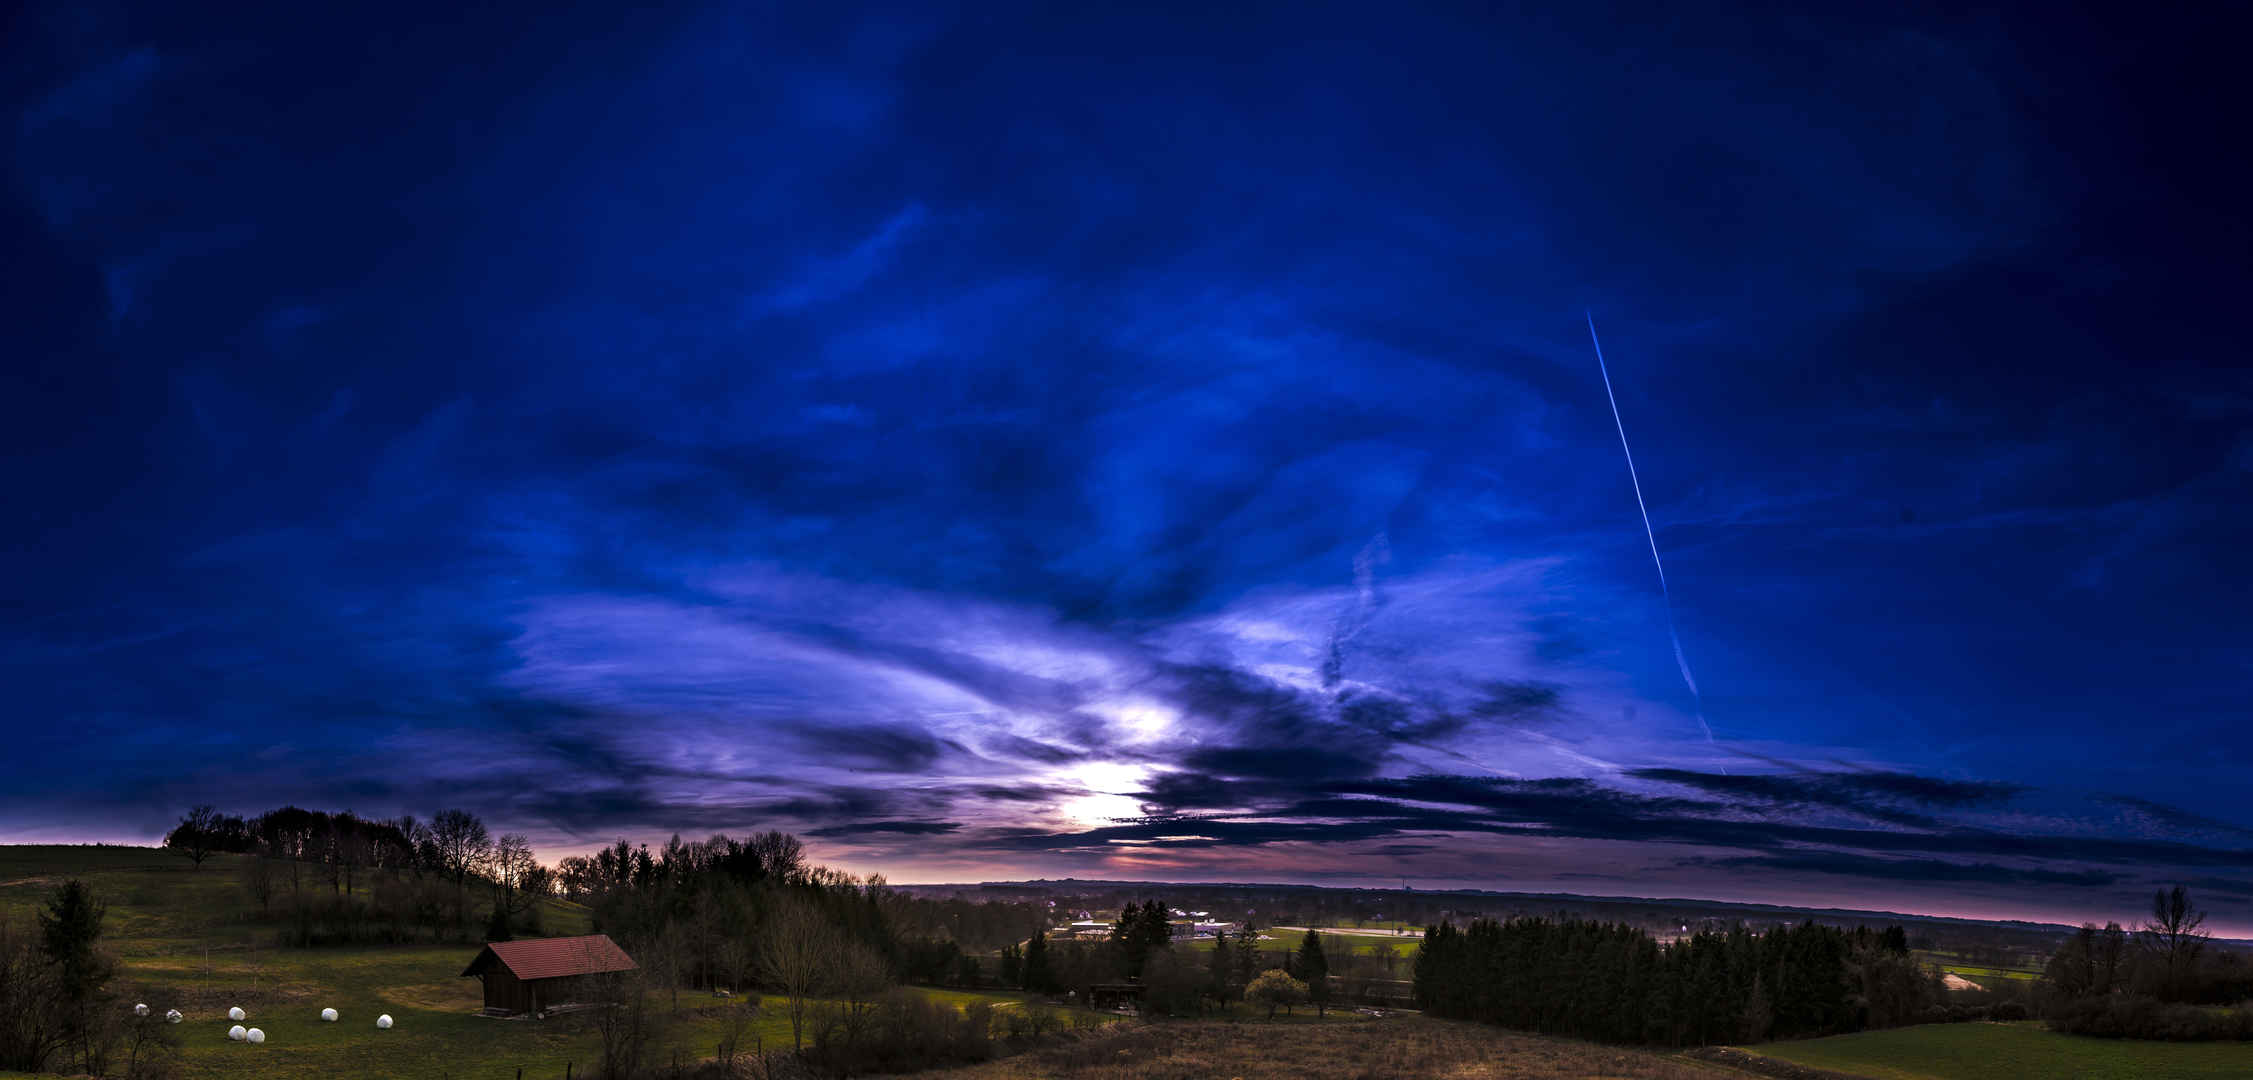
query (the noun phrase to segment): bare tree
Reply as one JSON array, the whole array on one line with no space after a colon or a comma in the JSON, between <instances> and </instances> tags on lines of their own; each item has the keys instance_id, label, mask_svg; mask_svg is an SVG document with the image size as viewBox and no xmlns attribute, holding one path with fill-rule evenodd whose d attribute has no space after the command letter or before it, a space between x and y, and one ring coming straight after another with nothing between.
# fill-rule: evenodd
<instances>
[{"instance_id":1,"label":"bare tree","mask_svg":"<svg viewBox=\"0 0 2253 1080\"><path fill-rule=\"evenodd\" d=\"M196 869L213 853L213 844L218 839L217 828L221 817L214 807L208 804L194 807L180 819L178 825L165 839L165 846L190 860Z\"/></svg>"},{"instance_id":2,"label":"bare tree","mask_svg":"<svg viewBox=\"0 0 2253 1080\"><path fill-rule=\"evenodd\" d=\"M2155 891L2152 904L2153 919L2142 928L2152 949L2164 959L2167 993L2171 995L2179 994L2183 978L2201 950L2208 935L2202 928L2206 915L2192 906L2186 889L2179 884L2171 889Z\"/></svg>"},{"instance_id":3,"label":"bare tree","mask_svg":"<svg viewBox=\"0 0 2253 1080\"><path fill-rule=\"evenodd\" d=\"M526 888L532 873L538 866L526 836L512 833L503 835L493 847L490 862L497 904L510 914L521 913L534 899Z\"/></svg>"},{"instance_id":4,"label":"bare tree","mask_svg":"<svg viewBox=\"0 0 2253 1080\"><path fill-rule=\"evenodd\" d=\"M765 875L785 883L795 883L804 877L807 871L802 843L794 836L778 831L771 830L753 835L748 842L750 847L758 856Z\"/></svg>"},{"instance_id":5,"label":"bare tree","mask_svg":"<svg viewBox=\"0 0 2253 1080\"><path fill-rule=\"evenodd\" d=\"M889 972L881 956L864 943L836 934L832 941L834 951L829 958L828 992L837 998L833 1019L837 1033L846 1047L858 1047L867 1032L878 1002L891 985Z\"/></svg>"},{"instance_id":6,"label":"bare tree","mask_svg":"<svg viewBox=\"0 0 2253 1080\"><path fill-rule=\"evenodd\" d=\"M249 859L241 864L241 880L246 890L257 903L262 914L269 909L274 887L273 867L270 860L261 853L253 852Z\"/></svg>"},{"instance_id":7,"label":"bare tree","mask_svg":"<svg viewBox=\"0 0 2253 1080\"><path fill-rule=\"evenodd\" d=\"M162 1015L153 1012L137 1015L128 1023L124 1038L126 1049L123 1077L127 1080L157 1080L171 1075L180 1052L181 1040Z\"/></svg>"},{"instance_id":8,"label":"bare tree","mask_svg":"<svg viewBox=\"0 0 2253 1080\"><path fill-rule=\"evenodd\" d=\"M802 898L785 897L768 916L763 927L757 961L761 980L784 996L793 1034L793 1050L802 1050L804 1028L811 999L821 997L832 985L833 969L841 945L837 931L823 913Z\"/></svg>"},{"instance_id":9,"label":"bare tree","mask_svg":"<svg viewBox=\"0 0 2253 1080\"><path fill-rule=\"evenodd\" d=\"M589 977L589 983L597 1004L594 1019L601 1045L601 1076L609 1080L627 1080L637 1074L654 1036L653 1024L649 1014L645 981L641 970L621 971Z\"/></svg>"},{"instance_id":10,"label":"bare tree","mask_svg":"<svg viewBox=\"0 0 2253 1080\"><path fill-rule=\"evenodd\" d=\"M4 913L0 913L0 1069L40 1071L69 1045L72 1029L58 970L39 953L36 935L17 932Z\"/></svg>"},{"instance_id":11,"label":"bare tree","mask_svg":"<svg viewBox=\"0 0 2253 1080\"><path fill-rule=\"evenodd\" d=\"M460 810L447 810L435 816L430 826L431 838L445 872L455 880L457 887L456 922L464 917L466 882L471 875L484 873L491 858L493 846L485 825L475 816Z\"/></svg>"},{"instance_id":12,"label":"bare tree","mask_svg":"<svg viewBox=\"0 0 2253 1080\"><path fill-rule=\"evenodd\" d=\"M525 908L529 908L541 898L553 896L556 891L556 878L553 870L534 861L521 874L517 885Z\"/></svg>"},{"instance_id":13,"label":"bare tree","mask_svg":"<svg viewBox=\"0 0 2253 1080\"><path fill-rule=\"evenodd\" d=\"M2094 951L2094 978L2092 989L2097 995L2108 995L2120 984L2120 971L2126 949L2126 933L2117 922L2109 922L2097 936Z\"/></svg>"},{"instance_id":14,"label":"bare tree","mask_svg":"<svg viewBox=\"0 0 2253 1080\"><path fill-rule=\"evenodd\" d=\"M337 865L341 875L340 892L351 896L355 887L354 878L358 869L372 861L373 855L369 823L348 811L337 815L332 820L333 837L331 847L331 857Z\"/></svg>"},{"instance_id":15,"label":"bare tree","mask_svg":"<svg viewBox=\"0 0 2253 1080\"><path fill-rule=\"evenodd\" d=\"M739 994L745 992L744 972L754 957L754 950L751 944L731 936L724 936L719 939L711 960L711 967L714 972L715 988L717 988L718 972L724 971L727 977L726 988Z\"/></svg>"},{"instance_id":16,"label":"bare tree","mask_svg":"<svg viewBox=\"0 0 2253 1080\"><path fill-rule=\"evenodd\" d=\"M725 1077L739 1076L738 1057L743 1050L741 1041L760 1010L760 1000L756 994L740 997L721 1013L721 1037L716 1045L717 1060ZM759 1047L755 1041L751 1056L759 1057Z\"/></svg>"},{"instance_id":17,"label":"bare tree","mask_svg":"<svg viewBox=\"0 0 2253 1080\"><path fill-rule=\"evenodd\" d=\"M653 933L644 939L639 950L644 956L651 977L668 992L670 1008L677 1012L679 1006L679 991L687 956L682 930L676 922L666 921Z\"/></svg>"}]
</instances>

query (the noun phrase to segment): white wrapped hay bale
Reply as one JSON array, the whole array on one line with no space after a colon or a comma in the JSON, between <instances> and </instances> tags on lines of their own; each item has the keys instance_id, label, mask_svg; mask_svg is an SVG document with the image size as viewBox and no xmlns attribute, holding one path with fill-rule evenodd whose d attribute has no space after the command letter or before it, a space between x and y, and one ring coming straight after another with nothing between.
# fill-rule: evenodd
<instances>
[{"instance_id":1,"label":"white wrapped hay bale","mask_svg":"<svg viewBox=\"0 0 2253 1080\"><path fill-rule=\"evenodd\" d=\"M241 1007L237 1006L229 1008L227 1016L230 1020L239 1022L246 1019L247 1015Z\"/></svg>"},{"instance_id":2,"label":"white wrapped hay bale","mask_svg":"<svg viewBox=\"0 0 2253 1080\"><path fill-rule=\"evenodd\" d=\"M165 1014L165 1018L167 1022L177 1024L182 1022L184 1018L182 1013L177 1009L169 1009Z\"/></svg>"},{"instance_id":3,"label":"white wrapped hay bale","mask_svg":"<svg viewBox=\"0 0 2253 1080\"><path fill-rule=\"evenodd\" d=\"M393 1018L388 1014L381 1014L376 1021L376 1026L381 1030L387 1030L393 1028Z\"/></svg>"},{"instance_id":4,"label":"white wrapped hay bale","mask_svg":"<svg viewBox=\"0 0 2253 1080\"><path fill-rule=\"evenodd\" d=\"M150 1015L150 1008L144 1003L138 1003L133 1007L134 1015L144 1017Z\"/></svg>"},{"instance_id":5,"label":"white wrapped hay bale","mask_svg":"<svg viewBox=\"0 0 2253 1080\"><path fill-rule=\"evenodd\" d=\"M260 1028L250 1028L246 1033L245 1038L248 1043L255 1045L262 1044L265 1040L265 1034Z\"/></svg>"},{"instance_id":6,"label":"white wrapped hay bale","mask_svg":"<svg viewBox=\"0 0 2253 1080\"><path fill-rule=\"evenodd\" d=\"M320 1013L321 1019L325 1022L335 1022L339 1019L339 1015L336 1009L332 1008L323 1008Z\"/></svg>"},{"instance_id":7,"label":"white wrapped hay bale","mask_svg":"<svg viewBox=\"0 0 2253 1080\"><path fill-rule=\"evenodd\" d=\"M245 1037L246 1033L246 1029L242 1026L238 1024L230 1028L228 1032L228 1038L233 1041L242 1041Z\"/></svg>"}]
</instances>

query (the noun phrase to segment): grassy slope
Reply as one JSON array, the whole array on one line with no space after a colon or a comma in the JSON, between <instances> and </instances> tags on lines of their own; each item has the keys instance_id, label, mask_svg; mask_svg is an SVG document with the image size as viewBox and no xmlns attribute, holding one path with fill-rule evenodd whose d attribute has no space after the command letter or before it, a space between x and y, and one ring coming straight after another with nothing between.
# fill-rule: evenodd
<instances>
[{"instance_id":1,"label":"grassy slope","mask_svg":"<svg viewBox=\"0 0 2253 1080\"><path fill-rule=\"evenodd\" d=\"M1960 1023L1927 1025L1749 1047L1748 1052L1823 1069L1862 1075L1878 1080L1990 1080L1999 1076L2085 1080L2200 1080L2253 1077L2253 1043L2171 1043L2099 1039L2051 1033L2036 1023Z\"/></svg>"},{"instance_id":2,"label":"grassy slope","mask_svg":"<svg viewBox=\"0 0 2253 1080\"><path fill-rule=\"evenodd\" d=\"M477 950L475 945L294 949L272 948L273 929L236 918L248 906L234 872L242 857L216 856L198 871L181 859L143 848L0 847L0 916L28 930L35 910L64 876L78 876L109 905L103 946L122 961L117 990L158 1010L179 1007L189 1019L173 1029L182 1039L187 1080L242 1076L255 1062L255 1076L277 1080L383 1078L493 1078L562 1076L568 1062L583 1076L596 1059L600 1039L577 1017L542 1022L485 1020L474 1015L482 1003L478 982L458 976ZM655 1058L668 1061L676 1049L685 1061L710 1056L725 1027L724 1004L684 991L676 1015L667 996L655 999L668 1024ZM244 1007L269 1041L259 1048L227 1041L225 1011L232 1004ZM791 1032L780 1008L769 1008L749 1029L771 1046L788 1044ZM542 916L553 933L583 931L588 915L574 905L556 903ZM1017 1001L1019 995L932 991L954 1004L972 1000ZM378 1013L392 1014L397 1026L389 1032L373 1027ZM338 1023L319 1021L323 1006L340 1010Z\"/></svg>"},{"instance_id":3,"label":"grassy slope","mask_svg":"<svg viewBox=\"0 0 2253 1080\"><path fill-rule=\"evenodd\" d=\"M184 859L150 848L75 846L0 846L0 916L27 927L53 887L67 877L82 879L109 908L104 924L105 947L122 958L247 949L272 944L277 927L246 918L254 907L238 878L248 856L215 854L199 869ZM561 901L544 901L541 915L549 934L584 933L590 918L581 906ZM301 867L302 887L313 893L330 889L313 867ZM289 888L287 869L276 869L276 904Z\"/></svg>"},{"instance_id":4,"label":"grassy slope","mask_svg":"<svg viewBox=\"0 0 2253 1080\"><path fill-rule=\"evenodd\" d=\"M1511 1033L1482 1025L1401 1016L1379 1021L1318 1025L1211 1022L1182 1022L1128 1026L1071 1044L971 1067L916 1074L923 1080L1170 1080L1186 1077L1263 1080L1356 1080L1367 1077L1444 1077L1453 1080L1531 1080L1535 1078L1607 1078L1611 1080L1713 1080L1745 1074L1676 1056Z\"/></svg>"}]
</instances>

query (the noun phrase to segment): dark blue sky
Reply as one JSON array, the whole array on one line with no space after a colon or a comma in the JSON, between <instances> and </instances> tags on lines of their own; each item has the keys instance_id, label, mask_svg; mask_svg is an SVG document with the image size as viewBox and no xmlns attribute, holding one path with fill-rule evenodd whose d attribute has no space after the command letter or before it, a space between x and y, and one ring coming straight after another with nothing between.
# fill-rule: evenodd
<instances>
[{"instance_id":1,"label":"dark blue sky","mask_svg":"<svg viewBox=\"0 0 2253 1080\"><path fill-rule=\"evenodd\" d=\"M2223 102L2238 62L2221 25L2046 9L2039 18L1890 6L1858 17L1588 4L1516 8L1084 6L610 10L123 6L77 2L21 9L7 26L5 609L0 634L13 752L0 766L0 839L149 839L193 801L249 812L288 800L382 814L466 805L558 854L615 838L789 827L835 864L908 881L1032 875L1417 882L1824 902L2050 918L2127 917L2153 883L2188 880L2226 928L2253 929L2250 544L2253 392L2240 320L2252 247ZM1582 313L1598 320L1713 740L1684 685Z\"/></svg>"}]
</instances>

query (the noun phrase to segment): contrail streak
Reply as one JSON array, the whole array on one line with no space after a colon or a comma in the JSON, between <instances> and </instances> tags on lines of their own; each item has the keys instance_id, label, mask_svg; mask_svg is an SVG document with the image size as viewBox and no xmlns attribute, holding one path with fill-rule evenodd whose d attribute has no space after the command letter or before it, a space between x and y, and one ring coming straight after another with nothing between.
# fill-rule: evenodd
<instances>
[{"instance_id":1,"label":"contrail streak","mask_svg":"<svg viewBox=\"0 0 2253 1080\"><path fill-rule=\"evenodd\" d=\"M1693 696L1698 720L1708 742L1713 743L1712 732L1702 713L1702 697L1689 666L1676 629L1670 593L1645 502L1612 386L1591 312L1586 313L1591 337L1622 446L1646 535L1662 590L1662 597L1666 610L1669 633L1680 672Z\"/></svg>"}]
</instances>

